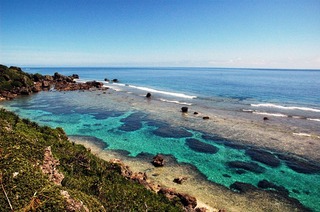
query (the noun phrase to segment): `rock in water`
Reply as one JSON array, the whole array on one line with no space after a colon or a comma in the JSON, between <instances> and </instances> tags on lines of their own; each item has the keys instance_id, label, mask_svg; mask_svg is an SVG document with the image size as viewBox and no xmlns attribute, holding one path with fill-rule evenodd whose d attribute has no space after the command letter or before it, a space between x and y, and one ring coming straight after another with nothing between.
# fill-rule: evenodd
<instances>
[{"instance_id":1,"label":"rock in water","mask_svg":"<svg viewBox=\"0 0 320 212\"><path fill-rule=\"evenodd\" d=\"M182 107L181 110L183 113L187 113L188 111L188 107Z\"/></svg>"},{"instance_id":2,"label":"rock in water","mask_svg":"<svg viewBox=\"0 0 320 212\"><path fill-rule=\"evenodd\" d=\"M146 96L148 98L152 97L151 96L151 93L147 93Z\"/></svg>"},{"instance_id":3,"label":"rock in water","mask_svg":"<svg viewBox=\"0 0 320 212\"><path fill-rule=\"evenodd\" d=\"M176 178L172 181L178 184L183 184L181 183L185 181L189 178L185 177L180 177Z\"/></svg>"},{"instance_id":4,"label":"rock in water","mask_svg":"<svg viewBox=\"0 0 320 212\"><path fill-rule=\"evenodd\" d=\"M153 158L152 164L156 167L160 167L164 166L164 159L163 155L159 154L158 154L154 157Z\"/></svg>"}]
</instances>

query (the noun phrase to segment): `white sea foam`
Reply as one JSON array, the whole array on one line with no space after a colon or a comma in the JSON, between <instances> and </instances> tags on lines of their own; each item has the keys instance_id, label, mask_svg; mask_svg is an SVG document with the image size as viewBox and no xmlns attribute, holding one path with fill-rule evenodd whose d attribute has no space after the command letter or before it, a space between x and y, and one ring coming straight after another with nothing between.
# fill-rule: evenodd
<instances>
[{"instance_id":1,"label":"white sea foam","mask_svg":"<svg viewBox=\"0 0 320 212\"><path fill-rule=\"evenodd\" d=\"M287 115L278 113L271 113L263 112L253 111L254 114L264 115L268 116L283 117L289 117Z\"/></svg>"},{"instance_id":2,"label":"white sea foam","mask_svg":"<svg viewBox=\"0 0 320 212\"><path fill-rule=\"evenodd\" d=\"M256 107L266 107L282 109L287 110L299 110L315 112L320 112L320 109L311 108L305 107L287 106L278 105L270 103L265 103L261 104L251 104L251 106Z\"/></svg>"},{"instance_id":3,"label":"white sea foam","mask_svg":"<svg viewBox=\"0 0 320 212\"><path fill-rule=\"evenodd\" d=\"M173 100L160 99L160 101L172 103L183 105L187 105L190 106L193 104L185 102L181 102Z\"/></svg>"},{"instance_id":4,"label":"white sea foam","mask_svg":"<svg viewBox=\"0 0 320 212\"><path fill-rule=\"evenodd\" d=\"M243 112L253 112L253 110L247 109L242 109Z\"/></svg>"},{"instance_id":5,"label":"white sea foam","mask_svg":"<svg viewBox=\"0 0 320 212\"><path fill-rule=\"evenodd\" d=\"M320 122L320 119L311 118L307 118L307 120L316 121Z\"/></svg>"},{"instance_id":6,"label":"white sea foam","mask_svg":"<svg viewBox=\"0 0 320 212\"><path fill-rule=\"evenodd\" d=\"M130 85L126 85L124 86L129 86L129 87L145 91L149 92L165 94L166 95L174 96L182 98L192 99L197 98L197 96L193 96L180 93L170 92L158 90L145 87L136 86Z\"/></svg>"},{"instance_id":7,"label":"white sea foam","mask_svg":"<svg viewBox=\"0 0 320 212\"><path fill-rule=\"evenodd\" d=\"M310 137L311 137L311 135L306 133L293 133L293 135L303 136Z\"/></svg>"}]
</instances>

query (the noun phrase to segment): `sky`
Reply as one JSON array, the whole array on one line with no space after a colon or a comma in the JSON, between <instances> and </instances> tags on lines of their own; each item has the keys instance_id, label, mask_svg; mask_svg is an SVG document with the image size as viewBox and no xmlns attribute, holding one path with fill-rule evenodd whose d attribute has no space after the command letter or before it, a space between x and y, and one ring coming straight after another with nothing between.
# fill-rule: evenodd
<instances>
[{"instance_id":1,"label":"sky","mask_svg":"<svg viewBox=\"0 0 320 212\"><path fill-rule=\"evenodd\" d=\"M0 0L0 64L23 66L104 66L177 67L228 67L251 68L287 68L320 69L320 0Z\"/></svg>"}]
</instances>

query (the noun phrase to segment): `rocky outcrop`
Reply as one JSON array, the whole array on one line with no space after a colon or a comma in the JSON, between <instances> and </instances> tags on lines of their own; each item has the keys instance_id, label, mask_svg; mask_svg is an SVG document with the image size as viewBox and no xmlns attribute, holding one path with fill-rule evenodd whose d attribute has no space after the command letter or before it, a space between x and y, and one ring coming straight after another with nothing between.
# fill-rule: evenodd
<instances>
[{"instance_id":1,"label":"rocky outcrop","mask_svg":"<svg viewBox=\"0 0 320 212\"><path fill-rule=\"evenodd\" d=\"M51 149L51 147L50 146L45 149L43 164L41 167L42 172L47 175L48 175L50 181L51 181L57 185L61 185L62 180L64 179L64 175L58 171L57 166L60 165L59 160L57 160L53 157Z\"/></svg>"},{"instance_id":2,"label":"rocky outcrop","mask_svg":"<svg viewBox=\"0 0 320 212\"><path fill-rule=\"evenodd\" d=\"M197 205L197 201L195 197L190 196L190 195L177 192L173 189L169 188L161 188L158 192L158 194L162 194L168 198L170 200L174 200L172 199L178 198L186 209L188 211L192 211Z\"/></svg>"},{"instance_id":3,"label":"rocky outcrop","mask_svg":"<svg viewBox=\"0 0 320 212\"><path fill-rule=\"evenodd\" d=\"M152 164L156 167L160 167L164 166L164 159L163 155L159 154L158 154L154 157L153 158Z\"/></svg>"},{"instance_id":4,"label":"rocky outcrop","mask_svg":"<svg viewBox=\"0 0 320 212\"><path fill-rule=\"evenodd\" d=\"M0 99L5 100L9 100L14 98L20 95L28 95L42 91L47 91L53 88L59 91L88 90L92 88L96 88L100 89L103 87L103 83L94 81L83 83L77 83L74 79L79 79L79 75L75 74L69 76L65 76L56 72L53 76L37 74L29 74L22 71L21 68L15 67L8 67L1 65L0 68Z\"/></svg>"},{"instance_id":5,"label":"rocky outcrop","mask_svg":"<svg viewBox=\"0 0 320 212\"><path fill-rule=\"evenodd\" d=\"M177 177L179 178L174 178L173 182L178 183L176 184L181 184L189 178L186 177Z\"/></svg>"},{"instance_id":6,"label":"rocky outcrop","mask_svg":"<svg viewBox=\"0 0 320 212\"><path fill-rule=\"evenodd\" d=\"M82 211L89 212L89 210L86 205L84 205L82 201L78 201L76 200L72 197L70 195L68 192L68 191L61 190L60 193L62 195L66 202L66 211L70 212L77 211Z\"/></svg>"},{"instance_id":7,"label":"rocky outcrop","mask_svg":"<svg viewBox=\"0 0 320 212\"><path fill-rule=\"evenodd\" d=\"M142 185L149 190L153 191L159 194L161 194L165 196L170 200L176 201L176 199L179 199L186 211L195 211L195 207L197 206L197 202L196 198L187 194L180 193L171 188L164 188L157 184L155 184L149 181L146 173L139 172L137 173L132 172L123 162L118 159L111 159L110 162L120 167L121 174L126 178L130 180L134 181ZM158 154L155 158L158 156L163 159L163 156L162 156ZM186 180L185 176L180 180Z\"/></svg>"}]
</instances>

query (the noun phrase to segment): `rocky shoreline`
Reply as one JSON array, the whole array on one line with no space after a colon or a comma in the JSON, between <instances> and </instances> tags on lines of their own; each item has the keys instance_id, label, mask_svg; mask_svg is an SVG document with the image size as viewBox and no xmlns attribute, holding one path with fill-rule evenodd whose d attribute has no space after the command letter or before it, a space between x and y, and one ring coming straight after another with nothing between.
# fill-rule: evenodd
<instances>
[{"instance_id":1,"label":"rocky shoreline","mask_svg":"<svg viewBox=\"0 0 320 212\"><path fill-rule=\"evenodd\" d=\"M74 74L70 76L65 76L60 74L56 72L53 76L47 75L44 76L40 74L29 74L22 71L21 68L12 66L8 68L7 66L0 65L0 77L2 85L0 89L0 100L10 100L15 98L20 95L29 95L33 93L37 93L41 91L47 91L51 90L64 91L87 90L94 88L101 89L108 89L103 87L103 83L95 81L89 81L84 83L76 82L77 78L78 80L80 75Z\"/></svg>"}]
</instances>

